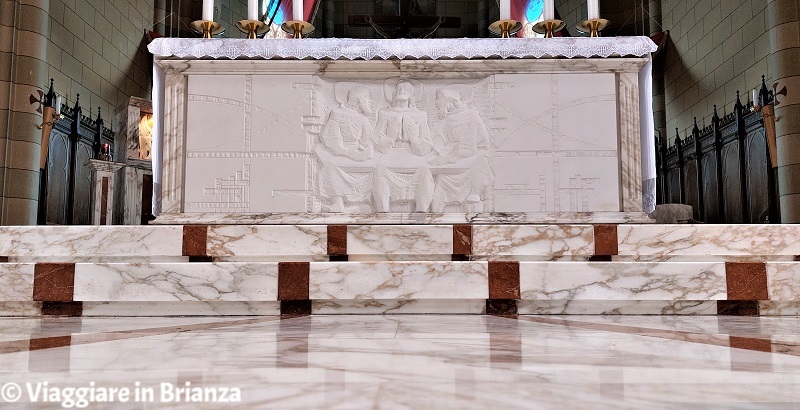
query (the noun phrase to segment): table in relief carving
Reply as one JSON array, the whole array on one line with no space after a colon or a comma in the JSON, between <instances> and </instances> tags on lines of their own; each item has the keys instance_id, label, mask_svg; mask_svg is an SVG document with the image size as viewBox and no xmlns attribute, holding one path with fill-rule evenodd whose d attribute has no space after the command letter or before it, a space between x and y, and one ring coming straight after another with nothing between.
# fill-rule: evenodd
<instances>
[{"instance_id":1,"label":"table in relief carving","mask_svg":"<svg viewBox=\"0 0 800 410\"><path fill-rule=\"evenodd\" d=\"M161 192L159 223L388 223L541 222L614 222L645 221L642 199L639 73L655 46L648 38L630 38L399 40L244 40L156 39L149 48L156 55L157 81L164 97L160 102L157 184Z\"/></svg>"}]
</instances>

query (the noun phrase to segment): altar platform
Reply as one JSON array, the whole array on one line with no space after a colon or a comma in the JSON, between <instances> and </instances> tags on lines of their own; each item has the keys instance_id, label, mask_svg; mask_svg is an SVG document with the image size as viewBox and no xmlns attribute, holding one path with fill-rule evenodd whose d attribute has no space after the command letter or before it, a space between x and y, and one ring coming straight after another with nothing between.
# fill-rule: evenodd
<instances>
[{"instance_id":1,"label":"altar platform","mask_svg":"<svg viewBox=\"0 0 800 410\"><path fill-rule=\"evenodd\" d=\"M0 227L0 253L0 312L7 316L70 315L109 316L337 314L461 314L540 315L545 314L800 315L800 240L800 227L793 225L599 225L577 224L543 225L500 224L446 225L371 225L245 225Z\"/></svg>"}]
</instances>

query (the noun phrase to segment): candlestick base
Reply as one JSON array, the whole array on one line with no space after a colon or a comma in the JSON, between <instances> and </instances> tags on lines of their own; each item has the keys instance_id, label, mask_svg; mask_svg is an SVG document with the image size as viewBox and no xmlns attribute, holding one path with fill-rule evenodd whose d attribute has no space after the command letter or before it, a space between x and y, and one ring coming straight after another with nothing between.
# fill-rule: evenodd
<instances>
[{"instance_id":1,"label":"candlestick base","mask_svg":"<svg viewBox=\"0 0 800 410\"><path fill-rule=\"evenodd\" d=\"M307 22L298 20L294 20L282 23L281 27L284 31L292 35L293 38L298 39L305 37L308 34L314 31L315 27L311 24Z\"/></svg>"},{"instance_id":2,"label":"candlestick base","mask_svg":"<svg viewBox=\"0 0 800 410\"><path fill-rule=\"evenodd\" d=\"M190 27L194 33L201 35L203 38L209 39L217 35L221 34L226 30L223 26L218 23L212 21L204 20L198 20L191 23Z\"/></svg>"},{"instance_id":3,"label":"candlestick base","mask_svg":"<svg viewBox=\"0 0 800 410\"><path fill-rule=\"evenodd\" d=\"M592 37L599 37L602 30L609 24L609 20L603 19L597 18L599 19L589 19L579 23L576 27L579 31L583 33L588 33Z\"/></svg>"},{"instance_id":4,"label":"candlestick base","mask_svg":"<svg viewBox=\"0 0 800 410\"><path fill-rule=\"evenodd\" d=\"M509 38L515 34L523 28L522 24L518 21L509 19L507 20L500 20L491 24L488 29L494 34L499 36L503 38Z\"/></svg>"},{"instance_id":5,"label":"candlestick base","mask_svg":"<svg viewBox=\"0 0 800 410\"><path fill-rule=\"evenodd\" d=\"M236 27L242 32L247 34L247 39L255 39L269 31L269 28L264 22L256 20L241 20L236 23Z\"/></svg>"},{"instance_id":6,"label":"candlestick base","mask_svg":"<svg viewBox=\"0 0 800 410\"><path fill-rule=\"evenodd\" d=\"M554 32L557 32L563 29L567 24L561 20L554 19L552 20L545 20L535 24L532 28L533 31L540 34L544 34L546 38L552 38Z\"/></svg>"}]
</instances>

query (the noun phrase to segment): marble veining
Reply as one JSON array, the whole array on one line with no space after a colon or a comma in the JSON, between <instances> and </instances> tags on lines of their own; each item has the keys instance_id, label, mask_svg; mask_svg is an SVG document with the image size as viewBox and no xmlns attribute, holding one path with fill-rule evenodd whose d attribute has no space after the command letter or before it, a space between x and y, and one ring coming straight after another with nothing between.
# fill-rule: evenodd
<instances>
[{"instance_id":1,"label":"marble veining","mask_svg":"<svg viewBox=\"0 0 800 410\"><path fill-rule=\"evenodd\" d=\"M766 264L767 276L767 284L769 299L775 301L800 301L800 263L790 263L792 262L782 263L771 262Z\"/></svg>"},{"instance_id":2,"label":"marble veining","mask_svg":"<svg viewBox=\"0 0 800 410\"><path fill-rule=\"evenodd\" d=\"M0 254L22 261L26 258L46 255L51 258L96 257L141 257L182 256L182 226L176 226L0 226L0 237L4 238L0 243Z\"/></svg>"},{"instance_id":3,"label":"marble veining","mask_svg":"<svg viewBox=\"0 0 800 410\"><path fill-rule=\"evenodd\" d=\"M183 300L179 302L83 302L83 316L124 316L128 317L181 316L265 316L280 315L280 302L276 301L247 302L239 301L234 302L222 301L193 301Z\"/></svg>"},{"instance_id":4,"label":"marble veining","mask_svg":"<svg viewBox=\"0 0 800 410\"><path fill-rule=\"evenodd\" d=\"M312 314L321 314L325 315L336 314L376 314L380 315L387 314L482 314L485 310L486 299L406 300L382 300L374 299L344 300L338 299L336 300L313 300L312 305Z\"/></svg>"},{"instance_id":5,"label":"marble veining","mask_svg":"<svg viewBox=\"0 0 800 410\"><path fill-rule=\"evenodd\" d=\"M7 263L0 263L0 302L23 302L32 300L33 290L34 272L35 264Z\"/></svg>"},{"instance_id":6,"label":"marble veining","mask_svg":"<svg viewBox=\"0 0 800 410\"><path fill-rule=\"evenodd\" d=\"M148 264L76 264L74 299L79 301L169 302L175 301L277 301L277 285L278 263L263 262L265 263L202 263Z\"/></svg>"},{"instance_id":7,"label":"marble veining","mask_svg":"<svg viewBox=\"0 0 800 410\"><path fill-rule=\"evenodd\" d=\"M734 255L800 255L800 225L776 225L772 224L752 225L682 225L622 225L618 227L619 255L715 255L719 256Z\"/></svg>"},{"instance_id":8,"label":"marble veining","mask_svg":"<svg viewBox=\"0 0 800 410\"><path fill-rule=\"evenodd\" d=\"M291 258L295 256L322 256L327 255L327 226L307 226L293 225L279 226L275 225L269 226L233 226L209 226L207 237L207 255L212 256L232 257L241 256L270 256Z\"/></svg>"},{"instance_id":9,"label":"marble veining","mask_svg":"<svg viewBox=\"0 0 800 410\"><path fill-rule=\"evenodd\" d=\"M427 299L488 299L488 263L484 262L365 262L354 264L311 262L310 267L310 300L363 299L406 300Z\"/></svg>"},{"instance_id":10,"label":"marble veining","mask_svg":"<svg viewBox=\"0 0 800 410\"><path fill-rule=\"evenodd\" d=\"M717 315L717 304L715 300L709 301L669 300L530 300L519 300L518 305L518 314L523 315Z\"/></svg>"},{"instance_id":11,"label":"marble veining","mask_svg":"<svg viewBox=\"0 0 800 410\"><path fill-rule=\"evenodd\" d=\"M405 226L383 225L348 225L347 230L347 254L352 255L448 255L453 254L453 229L452 225Z\"/></svg>"},{"instance_id":12,"label":"marble veining","mask_svg":"<svg viewBox=\"0 0 800 410\"><path fill-rule=\"evenodd\" d=\"M594 255L594 248L593 227L589 225L474 225L473 229L473 255L493 255L547 256L554 257L573 255Z\"/></svg>"},{"instance_id":13,"label":"marble veining","mask_svg":"<svg viewBox=\"0 0 800 410\"><path fill-rule=\"evenodd\" d=\"M581 300L715 300L726 299L727 293L725 267L724 263L671 263L667 264L627 262L610 264L606 262L520 262L520 283L522 300L558 300L562 301Z\"/></svg>"}]
</instances>

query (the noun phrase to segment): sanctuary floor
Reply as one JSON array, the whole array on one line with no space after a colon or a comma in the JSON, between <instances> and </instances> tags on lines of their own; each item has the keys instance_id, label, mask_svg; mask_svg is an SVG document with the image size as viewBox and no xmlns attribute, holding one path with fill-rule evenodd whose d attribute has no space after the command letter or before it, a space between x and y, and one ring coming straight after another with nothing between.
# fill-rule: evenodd
<instances>
[{"instance_id":1,"label":"sanctuary floor","mask_svg":"<svg viewBox=\"0 0 800 410\"><path fill-rule=\"evenodd\" d=\"M231 400L239 388L242 402L229 405L233 408L588 408L800 408L800 317L522 316L515 318L484 316L396 316L348 316L173 318L10 318L0 319L0 407L17 398L19 408L60 408L59 403L33 404L28 388L38 388L63 402L68 387L94 389L95 408L218 408L224 391ZM125 389L142 397L129 396L127 404L101 402L111 388ZM217 396L217 403L190 402L205 393L203 400L212 400L211 389ZM145 391L155 392L152 401ZM176 388L188 388L181 395Z\"/></svg>"}]
</instances>

